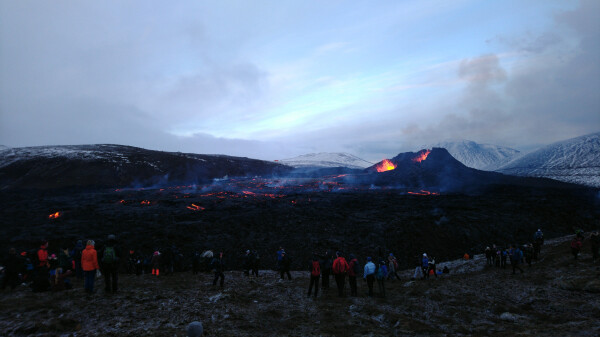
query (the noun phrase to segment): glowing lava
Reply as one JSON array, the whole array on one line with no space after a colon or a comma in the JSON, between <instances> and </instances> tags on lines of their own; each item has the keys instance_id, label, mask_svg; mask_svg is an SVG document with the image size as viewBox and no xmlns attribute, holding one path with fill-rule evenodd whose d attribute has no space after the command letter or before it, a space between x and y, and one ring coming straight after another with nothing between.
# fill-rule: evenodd
<instances>
[{"instance_id":1,"label":"glowing lava","mask_svg":"<svg viewBox=\"0 0 600 337\"><path fill-rule=\"evenodd\" d=\"M414 162L419 162L419 163L425 160L426 160L427 156L429 155L431 151L429 150L421 150L416 157L411 160Z\"/></svg>"},{"instance_id":2,"label":"glowing lava","mask_svg":"<svg viewBox=\"0 0 600 337\"><path fill-rule=\"evenodd\" d=\"M396 165L389 160L388 159L384 159L381 163L376 166L377 173L378 172L383 172L393 170L398 166Z\"/></svg>"},{"instance_id":3,"label":"glowing lava","mask_svg":"<svg viewBox=\"0 0 600 337\"><path fill-rule=\"evenodd\" d=\"M142 205L151 205L151 202L147 200L144 200L139 203Z\"/></svg>"},{"instance_id":4,"label":"glowing lava","mask_svg":"<svg viewBox=\"0 0 600 337\"><path fill-rule=\"evenodd\" d=\"M204 207L199 206L195 204L191 204L191 206L189 206L185 207L193 211L201 211L205 209Z\"/></svg>"},{"instance_id":5,"label":"glowing lava","mask_svg":"<svg viewBox=\"0 0 600 337\"><path fill-rule=\"evenodd\" d=\"M61 216L61 213L60 212L56 212L56 213L51 214L47 217L50 219L55 219Z\"/></svg>"}]
</instances>

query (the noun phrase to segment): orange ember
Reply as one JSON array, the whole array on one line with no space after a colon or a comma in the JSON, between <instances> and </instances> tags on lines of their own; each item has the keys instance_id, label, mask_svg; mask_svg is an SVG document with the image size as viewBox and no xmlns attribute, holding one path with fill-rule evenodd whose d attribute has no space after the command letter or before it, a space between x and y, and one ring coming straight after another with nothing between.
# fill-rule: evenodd
<instances>
[{"instance_id":1,"label":"orange ember","mask_svg":"<svg viewBox=\"0 0 600 337\"><path fill-rule=\"evenodd\" d=\"M398 166L396 165L389 160L388 159L384 159L381 163L376 166L377 173L378 172L383 172L393 170Z\"/></svg>"},{"instance_id":2,"label":"orange ember","mask_svg":"<svg viewBox=\"0 0 600 337\"><path fill-rule=\"evenodd\" d=\"M61 213L60 212L56 212L56 213L51 214L48 216L50 220L51 219L55 219L61 216Z\"/></svg>"},{"instance_id":3,"label":"orange ember","mask_svg":"<svg viewBox=\"0 0 600 337\"><path fill-rule=\"evenodd\" d=\"M431 151L429 150L423 150L418 153L418 156L412 159L413 162L419 162L419 163L425 160L426 160L427 156L429 155Z\"/></svg>"},{"instance_id":4,"label":"orange ember","mask_svg":"<svg viewBox=\"0 0 600 337\"><path fill-rule=\"evenodd\" d=\"M142 205L150 205L151 203L151 202L147 200L144 200L139 203Z\"/></svg>"},{"instance_id":5,"label":"orange ember","mask_svg":"<svg viewBox=\"0 0 600 337\"><path fill-rule=\"evenodd\" d=\"M185 207L193 211L201 211L205 209L204 207L199 206L195 204L191 204L191 206L189 206Z\"/></svg>"}]
</instances>

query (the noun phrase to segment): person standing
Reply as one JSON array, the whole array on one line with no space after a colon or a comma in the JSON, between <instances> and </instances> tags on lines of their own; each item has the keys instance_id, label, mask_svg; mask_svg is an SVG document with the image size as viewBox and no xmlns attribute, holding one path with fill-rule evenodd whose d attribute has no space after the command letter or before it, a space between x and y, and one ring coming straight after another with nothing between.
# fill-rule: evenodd
<instances>
[{"instance_id":1,"label":"person standing","mask_svg":"<svg viewBox=\"0 0 600 337\"><path fill-rule=\"evenodd\" d=\"M397 273L398 265L398 264L397 260L393 254L394 253L390 253L388 257L388 276L387 278L392 280L395 278L399 280L401 280L400 279Z\"/></svg>"},{"instance_id":2,"label":"person standing","mask_svg":"<svg viewBox=\"0 0 600 337\"><path fill-rule=\"evenodd\" d=\"M578 259L578 255L582 247L582 240L580 236L579 235L575 235L577 236L571 241L571 251L574 257L574 259Z\"/></svg>"},{"instance_id":3,"label":"person standing","mask_svg":"<svg viewBox=\"0 0 600 337\"><path fill-rule=\"evenodd\" d=\"M73 250L72 256L75 262L75 272L76 276L79 280L83 278L83 271L81 265L81 261L82 253L85 248L84 248L82 240L78 240Z\"/></svg>"},{"instance_id":4,"label":"person standing","mask_svg":"<svg viewBox=\"0 0 600 337\"><path fill-rule=\"evenodd\" d=\"M426 253L424 253L421 262L421 266L423 274L423 279L429 278L429 261L428 257Z\"/></svg>"},{"instance_id":5,"label":"person standing","mask_svg":"<svg viewBox=\"0 0 600 337\"><path fill-rule=\"evenodd\" d=\"M97 252L94 248L94 240L88 240L85 250L83 250L82 255L81 261L82 269L84 273L84 287L86 292L91 294L93 291L94 283L96 275L96 271L100 268L99 267L97 256Z\"/></svg>"},{"instance_id":6,"label":"person standing","mask_svg":"<svg viewBox=\"0 0 600 337\"><path fill-rule=\"evenodd\" d=\"M378 284L379 293L382 298L386 298L385 285L385 280L387 276L387 269L386 264L384 260L380 260L379 264L377 267L376 275L376 279Z\"/></svg>"},{"instance_id":7,"label":"person standing","mask_svg":"<svg viewBox=\"0 0 600 337\"><path fill-rule=\"evenodd\" d=\"M344 294L345 276L348 271L349 267L346 259L340 254L339 250L336 254L336 258L333 263L333 270L336 283L338 290L338 296L343 298Z\"/></svg>"},{"instance_id":8,"label":"person standing","mask_svg":"<svg viewBox=\"0 0 600 337\"><path fill-rule=\"evenodd\" d=\"M522 275L523 271L519 266L523 257L523 253L522 252L516 245L512 245L511 247L510 254L510 260L513 270L512 274L514 275L516 273L516 269L517 269L521 270L520 271Z\"/></svg>"},{"instance_id":9,"label":"person standing","mask_svg":"<svg viewBox=\"0 0 600 337\"><path fill-rule=\"evenodd\" d=\"M367 257L367 263L365 264L363 278L367 283L368 287L368 296L371 297L373 296L373 285L375 277L376 267L374 263L372 261L371 257Z\"/></svg>"},{"instance_id":10,"label":"person standing","mask_svg":"<svg viewBox=\"0 0 600 337\"><path fill-rule=\"evenodd\" d=\"M360 273L360 268L359 263L356 257L352 254L349 255L350 261L348 271L350 288L351 290L351 296L357 296L357 282L356 278Z\"/></svg>"},{"instance_id":11,"label":"person standing","mask_svg":"<svg viewBox=\"0 0 600 337\"><path fill-rule=\"evenodd\" d=\"M255 276L255 277L259 277L259 273L260 261L260 256L257 250L254 250L252 254L251 270L251 274Z\"/></svg>"},{"instance_id":12,"label":"person standing","mask_svg":"<svg viewBox=\"0 0 600 337\"><path fill-rule=\"evenodd\" d=\"M283 252L282 253L282 257L280 267L280 277L282 280L285 279L285 275L287 274L289 280L293 280L292 279L290 272L291 264L291 260L285 251Z\"/></svg>"},{"instance_id":13,"label":"person standing","mask_svg":"<svg viewBox=\"0 0 600 337\"><path fill-rule=\"evenodd\" d=\"M115 235L108 235L108 240L106 246L103 248L101 256L102 274L103 272L105 283L105 292L107 293L111 292L116 293L118 290L118 272L120 257L120 250L116 246L116 239Z\"/></svg>"},{"instance_id":14,"label":"person standing","mask_svg":"<svg viewBox=\"0 0 600 337\"><path fill-rule=\"evenodd\" d=\"M598 231L593 231L590 237L591 249L591 251L594 263L598 258L599 256L600 240L600 236Z\"/></svg>"},{"instance_id":15,"label":"person standing","mask_svg":"<svg viewBox=\"0 0 600 337\"><path fill-rule=\"evenodd\" d=\"M212 268L214 269L215 277L213 281L213 286L216 286L218 280L220 279L220 287L223 288L224 284L224 278L225 262L223 258L223 252L220 252L219 256L218 258L214 258L211 264Z\"/></svg>"},{"instance_id":16,"label":"person standing","mask_svg":"<svg viewBox=\"0 0 600 337\"><path fill-rule=\"evenodd\" d=\"M322 290L326 291L327 290L329 289L329 276L331 273L332 264L332 260L330 255L329 252L325 252L325 255L320 262L321 263L322 279Z\"/></svg>"},{"instance_id":17,"label":"person standing","mask_svg":"<svg viewBox=\"0 0 600 337\"><path fill-rule=\"evenodd\" d=\"M161 256L160 252L157 250L153 253L152 259L151 257L150 263L152 270L152 275L154 275L159 276L160 272L160 268Z\"/></svg>"},{"instance_id":18,"label":"person standing","mask_svg":"<svg viewBox=\"0 0 600 337\"><path fill-rule=\"evenodd\" d=\"M315 299L318 295L319 284L319 280L321 273L320 264L318 256L314 253L312 259L310 266L310 281L308 293L308 297L312 296L311 295L312 289L314 285L315 290L314 295Z\"/></svg>"}]
</instances>

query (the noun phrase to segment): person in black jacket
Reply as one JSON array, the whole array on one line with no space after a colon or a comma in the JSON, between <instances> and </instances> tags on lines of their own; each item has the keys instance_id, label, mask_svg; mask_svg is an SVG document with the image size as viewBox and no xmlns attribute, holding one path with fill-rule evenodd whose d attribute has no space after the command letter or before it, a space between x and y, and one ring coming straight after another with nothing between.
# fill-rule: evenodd
<instances>
[{"instance_id":1,"label":"person in black jacket","mask_svg":"<svg viewBox=\"0 0 600 337\"><path fill-rule=\"evenodd\" d=\"M329 289L329 275L331 274L333 262L330 253L326 251L325 256L320 257L322 258L320 263L321 267L322 283L322 290L325 290L324 291Z\"/></svg>"},{"instance_id":2,"label":"person in black jacket","mask_svg":"<svg viewBox=\"0 0 600 337\"><path fill-rule=\"evenodd\" d=\"M220 287L223 288L224 284L224 278L225 262L223 258L223 252L220 252L218 259L217 257L213 258L211 265L211 266L214 270L215 274L215 277L213 281L213 286L215 286L220 277Z\"/></svg>"},{"instance_id":3,"label":"person in black jacket","mask_svg":"<svg viewBox=\"0 0 600 337\"><path fill-rule=\"evenodd\" d=\"M24 261L20 256L16 254L15 248L10 248L8 257L4 260L5 273L1 288L4 290L8 284L11 288L12 291L19 283L19 273L24 270Z\"/></svg>"},{"instance_id":4,"label":"person in black jacket","mask_svg":"<svg viewBox=\"0 0 600 337\"><path fill-rule=\"evenodd\" d=\"M116 293L118 290L118 273L120 258L120 250L116 246L116 240L115 235L108 235L108 241L107 243L100 253L98 259L101 266L102 272L104 276L105 284L105 292L109 293L110 292Z\"/></svg>"},{"instance_id":5,"label":"person in black jacket","mask_svg":"<svg viewBox=\"0 0 600 337\"><path fill-rule=\"evenodd\" d=\"M286 273L290 281L292 278L290 273L291 261L288 255L284 252L282 252L280 279L284 279Z\"/></svg>"}]
</instances>

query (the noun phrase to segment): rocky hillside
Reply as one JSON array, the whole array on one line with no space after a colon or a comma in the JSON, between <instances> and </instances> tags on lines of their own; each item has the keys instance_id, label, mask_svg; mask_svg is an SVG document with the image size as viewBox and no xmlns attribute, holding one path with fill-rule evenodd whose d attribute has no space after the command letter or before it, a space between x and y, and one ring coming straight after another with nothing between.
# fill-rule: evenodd
<instances>
[{"instance_id":1,"label":"rocky hillside","mask_svg":"<svg viewBox=\"0 0 600 337\"><path fill-rule=\"evenodd\" d=\"M273 271L261 271L258 278L248 279L239 271L226 271L224 288L212 287L212 274L180 273L165 277L120 275L120 293L106 296L102 289L102 278L96 281L96 294L84 295L81 281L76 280L74 289L57 293L34 293L22 286L13 291L4 290L0 299L0 330L6 336L52 336L65 335L90 336L185 336L186 326L193 321L202 321L206 336L409 336L449 335L454 336L514 336L518 334L532 336L599 336L600 329L600 264L592 262L587 240L579 260L574 261L570 254L569 237L548 241L542 250L541 259L530 267L523 266L525 273L511 275L510 265L505 269L487 268L481 255L470 261L440 262L437 266L449 265L450 274L427 280L411 280L412 270L400 271L401 281L386 282L387 298L366 296L366 284L358 280L358 297L349 297L346 283L346 297L339 298L332 278L329 291L319 293L318 298L306 297L309 281L308 272L292 272L293 280L280 281Z\"/></svg>"},{"instance_id":2,"label":"rocky hillside","mask_svg":"<svg viewBox=\"0 0 600 337\"><path fill-rule=\"evenodd\" d=\"M543 177L573 183L596 187L600 187L600 132L558 142L547 146L521 157L501 167L497 171L505 174L536 177Z\"/></svg>"},{"instance_id":3,"label":"rocky hillside","mask_svg":"<svg viewBox=\"0 0 600 337\"><path fill-rule=\"evenodd\" d=\"M226 176L257 176L288 172L289 168L279 164L260 160L222 155L205 155L156 151L121 145L81 145L77 146L50 146L15 148L0 151L0 190L13 189L47 189L51 188L146 187L159 184L195 184L202 183Z\"/></svg>"}]
</instances>

